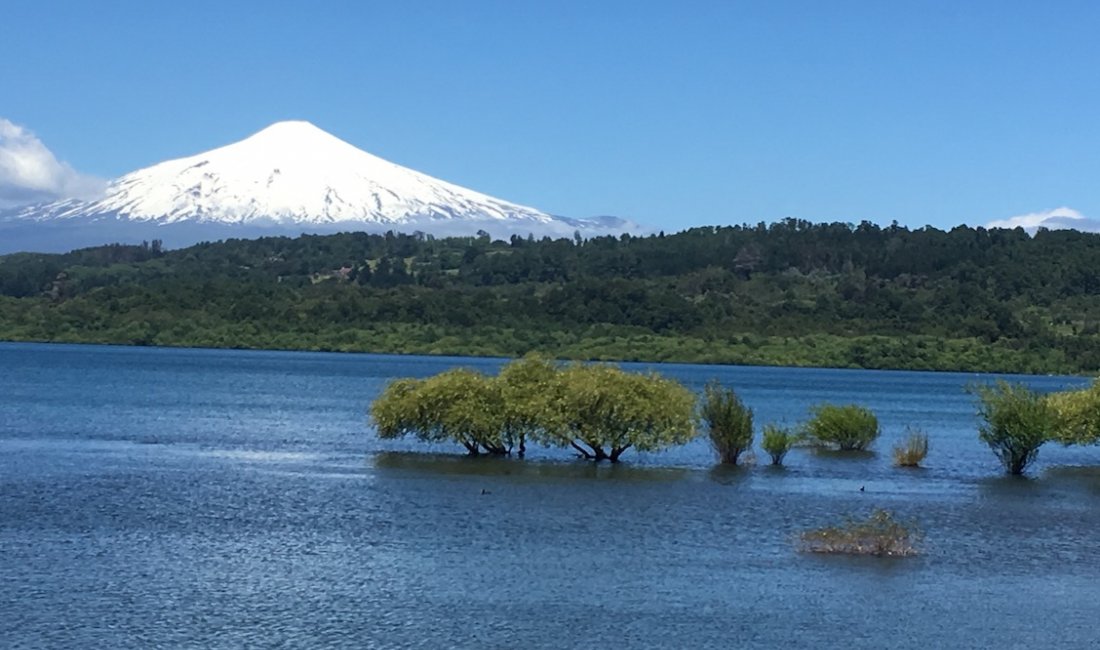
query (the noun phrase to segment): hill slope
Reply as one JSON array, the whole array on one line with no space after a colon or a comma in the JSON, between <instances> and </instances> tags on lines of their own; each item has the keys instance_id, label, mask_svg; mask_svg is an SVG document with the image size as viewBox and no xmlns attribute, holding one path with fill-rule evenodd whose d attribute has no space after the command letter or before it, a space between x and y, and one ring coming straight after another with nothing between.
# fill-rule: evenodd
<instances>
[{"instance_id":1,"label":"hill slope","mask_svg":"<svg viewBox=\"0 0 1100 650\"><path fill-rule=\"evenodd\" d=\"M388 352L517 355L534 349L566 357L798 365L1037 372L1096 372L1100 367L1100 235L1067 231L1037 233L960 227L950 231L788 221L770 226L700 228L669 236L491 241L488 237L445 239L400 235L354 234L232 241L167 252L150 247L106 247L59 255L19 255L0 258L0 337L12 340L90 341L141 344L353 350Z\"/></svg>"}]
</instances>

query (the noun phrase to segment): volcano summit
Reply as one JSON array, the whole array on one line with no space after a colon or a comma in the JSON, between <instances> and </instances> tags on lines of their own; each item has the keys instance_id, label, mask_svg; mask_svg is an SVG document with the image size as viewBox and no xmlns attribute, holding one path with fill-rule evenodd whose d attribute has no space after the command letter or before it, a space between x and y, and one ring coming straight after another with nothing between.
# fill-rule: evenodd
<instances>
[{"instance_id":1,"label":"volcano summit","mask_svg":"<svg viewBox=\"0 0 1100 650\"><path fill-rule=\"evenodd\" d=\"M471 235L482 229L499 238L513 234L558 237L580 232L587 236L639 231L634 223L615 218L573 219L557 216L460 187L376 157L304 121L278 122L243 140L193 156L167 161L125 175L109 183L104 197L93 201L67 200L18 208L0 213L0 253L22 250L57 251L118 241L128 243L160 238L169 247L185 246L202 240L348 231L420 231L438 236Z\"/></svg>"}]
</instances>

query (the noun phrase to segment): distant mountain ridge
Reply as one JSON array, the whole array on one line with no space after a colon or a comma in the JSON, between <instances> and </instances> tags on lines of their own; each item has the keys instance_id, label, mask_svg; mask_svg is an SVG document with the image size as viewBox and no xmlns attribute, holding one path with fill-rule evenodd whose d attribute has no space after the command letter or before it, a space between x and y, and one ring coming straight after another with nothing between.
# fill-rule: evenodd
<instances>
[{"instance_id":1,"label":"distant mountain ridge","mask_svg":"<svg viewBox=\"0 0 1100 650\"><path fill-rule=\"evenodd\" d=\"M454 185L371 155L305 121L278 122L243 140L193 156L170 160L126 174L110 183L103 198L94 201L64 200L0 212L0 253L22 250L60 251L115 241L128 242L157 239L174 248L206 240L346 231L420 231L439 236L470 235L483 230L494 236L570 236L578 230L585 236L642 232L638 225L619 218L569 219Z\"/></svg>"}]
</instances>

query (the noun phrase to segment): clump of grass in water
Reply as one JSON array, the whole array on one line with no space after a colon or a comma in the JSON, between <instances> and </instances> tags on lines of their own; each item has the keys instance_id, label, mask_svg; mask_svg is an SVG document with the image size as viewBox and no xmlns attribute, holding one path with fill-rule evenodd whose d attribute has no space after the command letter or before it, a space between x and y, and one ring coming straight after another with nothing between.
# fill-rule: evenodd
<instances>
[{"instance_id":1,"label":"clump of grass in water","mask_svg":"<svg viewBox=\"0 0 1100 650\"><path fill-rule=\"evenodd\" d=\"M929 449L929 440L928 435L917 429L910 429L906 440L898 445L894 446L892 451L895 465L902 467L919 467L921 463L927 456Z\"/></svg>"},{"instance_id":2,"label":"clump of grass in water","mask_svg":"<svg viewBox=\"0 0 1100 650\"><path fill-rule=\"evenodd\" d=\"M798 437L787 429L771 424L767 424L763 430L762 446L765 452L769 454L772 465L781 466L785 457L788 452L798 441Z\"/></svg>"},{"instance_id":3,"label":"clump of grass in water","mask_svg":"<svg viewBox=\"0 0 1100 650\"><path fill-rule=\"evenodd\" d=\"M866 520L859 520L849 517L844 524L811 530L802 533L799 538L799 549L805 552L839 554L849 554L900 557L918 554L917 544L921 536L920 531L913 526L898 521L890 511L876 508Z\"/></svg>"}]
</instances>

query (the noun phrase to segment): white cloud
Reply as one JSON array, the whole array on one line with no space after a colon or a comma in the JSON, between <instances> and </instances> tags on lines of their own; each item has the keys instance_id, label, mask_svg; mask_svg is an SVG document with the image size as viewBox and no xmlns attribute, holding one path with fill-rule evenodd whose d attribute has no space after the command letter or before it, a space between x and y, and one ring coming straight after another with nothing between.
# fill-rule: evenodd
<instances>
[{"instance_id":1,"label":"white cloud","mask_svg":"<svg viewBox=\"0 0 1100 650\"><path fill-rule=\"evenodd\" d=\"M1087 217L1076 210L1068 207L1061 207L1053 209L1014 216L1006 219L992 221L986 224L987 228L1010 228L1022 227L1029 232L1035 232L1038 228L1057 229L1072 229L1090 232L1100 232L1100 219Z\"/></svg>"},{"instance_id":2,"label":"white cloud","mask_svg":"<svg viewBox=\"0 0 1100 650\"><path fill-rule=\"evenodd\" d=\"M66 163L59 161L49 149L30 131L4 118L0 118L0 208L67 198L91 199L101 195L106 181L89 175L79 173Z\"/></svg>"}]
</instances>

